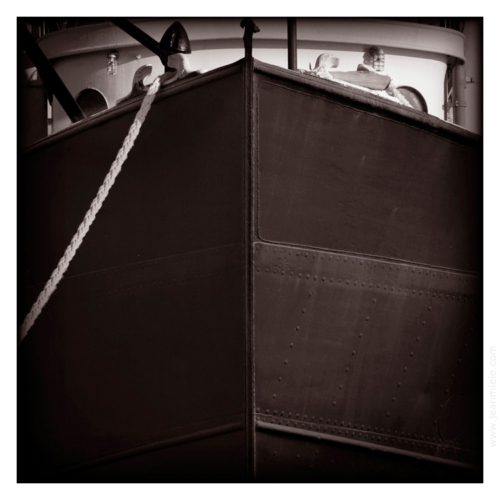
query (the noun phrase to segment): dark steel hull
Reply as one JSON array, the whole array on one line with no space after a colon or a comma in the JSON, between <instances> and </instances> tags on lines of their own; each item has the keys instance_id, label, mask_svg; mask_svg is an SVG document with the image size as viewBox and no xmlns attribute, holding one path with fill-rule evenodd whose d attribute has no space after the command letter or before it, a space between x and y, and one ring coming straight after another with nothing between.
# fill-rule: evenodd
<instances>
[{"instance_id":1,"label":"dark steel hull","mask_svg":"<svg viewBox=\"0 0 500 500\"><path fill-rule=\"evenodd\" d=\"M482 309L481 284L482 192L482 145L478 137L420 113L333 84L249 60L171 86L159 94L124 168L66 275L21 346L18 353L19 481L325 481L329 482L398 481L482 481ZM19 165L19 317L21 322L70 241L117 152L141 100L135 100L41 142L21 154Z\"/></svg>"}]
</instances>

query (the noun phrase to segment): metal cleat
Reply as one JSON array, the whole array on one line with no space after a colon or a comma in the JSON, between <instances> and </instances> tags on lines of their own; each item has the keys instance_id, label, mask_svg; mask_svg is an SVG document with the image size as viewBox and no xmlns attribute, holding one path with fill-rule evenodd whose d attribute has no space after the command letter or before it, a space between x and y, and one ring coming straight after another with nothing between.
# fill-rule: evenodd
<instances>
[{"instance_id":1,"label":"metal cleat","mask_svg":"<svg viewBox=\"0 0 500 500\"><path fill-rule=\"evenodd\" d=\"M205 73L208 70L204 69L193 71L192 72L188 57L185 54L179 53L171 55L168 59L168 63L169 67L172 71L167 72L160 77L162 87L163 86L172 83L178 80L197 75ZM172 73L173 70L176 73Z\"/></svg>"},{"instance_id":2,"label":"metal cleat","mask_svg":"<svg viewBox=\"0 0 500 500\"><path fill-rule=\"evenodd\" d=\"M186 55L191 53L191 48L188 36L184 28L181 23L177 21L172 24L167 30L159 43L152 38L126 19L118 18L111 18L111 21L154 53L159 56L162 63L165 69L165 73L160 76L160 85L164 86L186 77L201 74L208 70L204 70L192 71ZM123 98L117 101L118 104L143 94L146 93L150 85L144 85L143 80L152 74L152 65L144 65L138 69L134 75L131 92Z\"/></svg>"},{"instance_id":3,"label":"metal cleat","mask_svg":"<svg viewBox=\"0 0 500 500\"><path fill-rule=\"evenodd\" d=\"M208 70L203 69L192 72L188 58L185 54L177 53L169 56L168 60L169 70L160 76L160 85L165 86L178 80L204 73ZM121 103L146 93L151 84L147 85L144 85L144 79L151 75L152 71L152 65L142 65L136 72L133 79L132 88L131 92L123 98L118 100L117 104Z\"/></svg>"},{"instance_id":4,"label":"metal cleat","mask_svg":"<svg viewBox=\"0 0 500 500\"><path fill-rule=\"evenodd\" d=\"M133 98L146 93L150 85L144 85L144 79L151 75L152 71L152 65L143 65L135 72L132 84L132 90L128 95L121 99L117 100L117 104L118 104ZM171 73L168 74L171 75Z\"/></svg>"}]
</instances>

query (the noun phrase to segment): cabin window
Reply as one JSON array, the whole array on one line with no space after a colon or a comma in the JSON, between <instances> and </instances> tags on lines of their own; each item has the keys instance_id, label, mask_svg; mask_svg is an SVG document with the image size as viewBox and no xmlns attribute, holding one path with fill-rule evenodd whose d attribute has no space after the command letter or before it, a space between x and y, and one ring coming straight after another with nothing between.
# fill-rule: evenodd
<instances>
[{"instance_id":1,"label":"cabin window","mask_svg":"<svg viewBox=\"0 0 500 500\"><path fill-rule=\"evenodd\" d=\"M428 111L426 102L424 98L420 92L414 88L409 86L401 86L397 88L410 103L413 108L427 113Z\"/></svg>"},{"instance_id":2,"label":"cabin window","mask_svg":"<svg viewBox=\"0 0 500 500\"><path fill-rule=\"evenodd\" d=\"M87 88L80 92L77 96L76 101L84 113L87 117L95 114L101 111L108 109L108 106L105 98L102 93L97 90L91 88Z\"/></svg>"}]
</instances>

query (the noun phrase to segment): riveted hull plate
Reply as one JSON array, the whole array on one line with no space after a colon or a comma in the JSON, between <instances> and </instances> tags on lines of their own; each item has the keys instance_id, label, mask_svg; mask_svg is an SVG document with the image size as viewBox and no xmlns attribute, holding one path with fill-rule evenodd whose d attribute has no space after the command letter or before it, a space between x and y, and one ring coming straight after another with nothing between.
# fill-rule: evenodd
<instances>
[{"instance_id":1,"label":"riveted hull plate","mask_svg":"<svg viewBox=\"0 0 500 500\"><path fill-rule=\"evenodd\" d=\"M257 242L255 246L256 414L267 422L279 424L279 419L289 419L286 425L306 429L326 428L326 433L414 452L431 457L450 457L469 465L479 464L481 452L481 307L477 278L469 275L330 252L323 252Z\"/></svg>"}]
</instances>

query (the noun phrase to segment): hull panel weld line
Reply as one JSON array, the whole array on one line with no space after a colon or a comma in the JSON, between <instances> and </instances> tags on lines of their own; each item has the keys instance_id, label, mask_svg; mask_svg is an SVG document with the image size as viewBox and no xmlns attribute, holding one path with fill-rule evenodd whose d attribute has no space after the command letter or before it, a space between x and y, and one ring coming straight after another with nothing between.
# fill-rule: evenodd
<instances>
[{"instance_id":1,"label":"hull panel weld line","mask_svg":"<svg viewBox=\"0 0 500 500\"><path fill-rule=\"evenodd\" d=\"M192 442L241 430L245 429L241 421L237 421L219 426L190 433L185 435L177 436L122 452L98 458L88 462L68 466L48 472L45 477L50 477L59 474L81 470L131 457L155 451L169 447Z\"/></svg>"}]
</instances>

